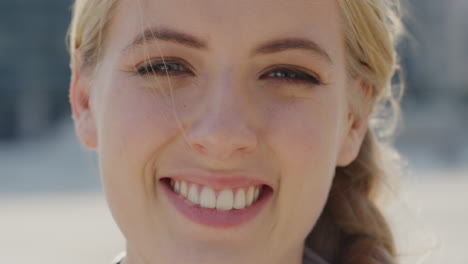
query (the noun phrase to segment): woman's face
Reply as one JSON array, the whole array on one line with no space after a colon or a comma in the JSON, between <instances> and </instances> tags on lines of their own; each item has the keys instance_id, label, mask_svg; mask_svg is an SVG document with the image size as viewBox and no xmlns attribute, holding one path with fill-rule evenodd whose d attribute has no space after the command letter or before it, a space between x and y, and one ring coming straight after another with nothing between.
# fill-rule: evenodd
<instances>
[{"instance_id":1,"label":"woman's face","mask_svg":"<svg viewBox=\"0 0 468 264\"><path fill-rule=\"evenodd\" d=\"M129 263L220 263L300 263L305 238L316 222L326 201L336 166L348 165L355 157L365 128L349 119L348 94L358 82L346 79L343 37L341 33L339 5L335 0L255 0L218 1L204 0L138 1L122 0L119 4L106 31L99 66L94 75L75 72L71 95L77 131L83 143L98 150L101 176L109 204L114 217L126 238Z\"/></svg>"}]
</instances>

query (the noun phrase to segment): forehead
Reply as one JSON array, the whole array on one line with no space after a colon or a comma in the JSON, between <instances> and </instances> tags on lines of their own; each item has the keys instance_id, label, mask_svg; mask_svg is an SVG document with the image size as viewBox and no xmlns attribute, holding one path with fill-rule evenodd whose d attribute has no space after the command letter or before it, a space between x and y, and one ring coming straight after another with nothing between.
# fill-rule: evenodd
<instances>
[{"instance_id":1,"label":"forehead","mask_svg":"<svg viewBox=\"0 0 468 264\"><path fill-rule=\"evenodd\" d=\"M204 40L209 46L234 49L249 48L254 45L269 39L292 37L307 37L323 47L332 54L341 48L340 12L337 1L333 0L225 0L121 0L112 19L110 30L111 38L118 38L116 45L128 45L135 37L146 29L154 27L172 28L181 32L185 32Z\"/></svg>"}]
</instances>

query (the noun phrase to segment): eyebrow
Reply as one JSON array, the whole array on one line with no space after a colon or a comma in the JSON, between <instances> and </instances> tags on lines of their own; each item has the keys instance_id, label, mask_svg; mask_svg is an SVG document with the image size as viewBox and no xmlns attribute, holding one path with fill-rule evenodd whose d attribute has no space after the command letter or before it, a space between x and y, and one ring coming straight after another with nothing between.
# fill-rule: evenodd
<instances>
[{"instance_id":1,"label":"eyebrow","mask_svg":"<svg viewBox=\"0 0 468 264\"><path fill-rule=\"evenodd\" d=\"M158 40L171 42L179 44L192 48L200 50L205 50L209 47L204 41L192 35L168 28L149 28L142 33L136 36L133 42L123 50L126 51L140 45L142 45L146 42L151 41ZM266 42L254 49L251 55L258 55L256 54L265 55L290 50L302 50L324 58L329 62L332 63L332 59L328 53L314 41L304 38L283 38Z\"/></svg>"},{"instance_id":2,"label":"eyebrow","mask_svg":"<svg viewBox=\"0 0 468 264\"><path fill-rule=\"evenodd\" d=\"M199 39L191 35L166 28L152 28L144 30L144 32L136 36L133 42L123 50L126 51L140 45L142 45L146 42L155 40L159 40L177 43L193 48L198 49L206 49L207 47L206 43Z\"/></svg>"},{"instance_id":3,"label":"eyebrow","mask_svg":"<svg viewBox=\"0 0 468 264\"><path fill-rule=\"evenodd\" d=\"M324 58L329 62L332 63L332 60L329 54L321 47L315 42L311 40L304 38L282 38L284 39L279 39L268 42L260 46L254 50L253 54L268 54L290 50L302 50Z\"/></svg>"}]
</instances>

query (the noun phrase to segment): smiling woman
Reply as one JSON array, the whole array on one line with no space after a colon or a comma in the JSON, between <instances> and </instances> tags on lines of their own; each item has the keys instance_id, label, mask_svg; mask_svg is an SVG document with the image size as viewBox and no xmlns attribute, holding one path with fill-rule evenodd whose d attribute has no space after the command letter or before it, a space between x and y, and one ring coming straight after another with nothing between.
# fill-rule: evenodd
<instances>
[{"instance_id":1,"label":"smiling woman","mask_svg":"<svg viewBox=\"0 0 468 264\"><path fill-rule=\"evenodd\" d=\"M375 203L388 172L391 147L374 135L385 126L393 127L395 119L371 123L371 118L381 115L378 104L390 102L394 115L399 108L390 91L390 80L396 68L394 43L399 27L395 2L380 0L288 0L193 1L189 0L110 0L100 1L76 0L70 34L72 78L70 96L77 135L84 145L98 152L101 176L110 209L127 242L126 257L120 261L127 264L158 263L348 263L359 264L396 263L396 252L390 229Z\"/></svg>"}]
</instances>

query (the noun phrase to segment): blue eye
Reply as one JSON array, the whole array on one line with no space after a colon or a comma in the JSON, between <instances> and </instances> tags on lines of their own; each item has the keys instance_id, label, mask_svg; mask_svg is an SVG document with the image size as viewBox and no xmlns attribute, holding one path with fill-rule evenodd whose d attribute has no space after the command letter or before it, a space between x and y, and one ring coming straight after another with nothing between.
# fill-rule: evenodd
<instances>
[{"instance_id":1,"label":"blue eye","mask_svg":"<svg viewBox=\"0 0 468 264\"><path fill-rule=\"evenodd\" d=\"M301 83L308 83L310 84L319 85L323 83L318 78L314 76L297 69L286 67L280 67L282 68L277 68L272 70L261 76L261 79L277 79L280 81L294 82Z\"/></svg>"},{"instance_id":2,"label":"blue eye","mask_svg":"<svg viewBox=\"0 0 468 264\"><path fill-rule=\"evenodd\" d=\"M194 75L192 71L181 62L178 60L168 58L163 61L163 60L150 61L135 69L135 73L141 76L181 76ZM291 66L282 66L269 71L261 76L260 79L270 79L292 83L304 83L316 85L322 84L319 78L316 77L303 71Z\"/></svg>"},{"instance_id":3,"label":"blue eye","mask_svg":"<svg viewBox=\"0 0 468 264\"><path fill-rule=\"evenodd\" d=\"M162 60L158 61L154 61L147 63L140 67L135 68L138 75L144 76L148 75L163 76L169 75L170 76L174 76L187 75L192 74L190 70L179 62L167 60L163 61Z\"/></svg>"}]
</instances>

